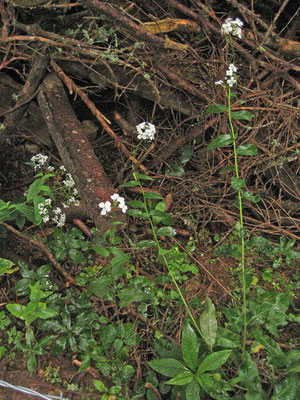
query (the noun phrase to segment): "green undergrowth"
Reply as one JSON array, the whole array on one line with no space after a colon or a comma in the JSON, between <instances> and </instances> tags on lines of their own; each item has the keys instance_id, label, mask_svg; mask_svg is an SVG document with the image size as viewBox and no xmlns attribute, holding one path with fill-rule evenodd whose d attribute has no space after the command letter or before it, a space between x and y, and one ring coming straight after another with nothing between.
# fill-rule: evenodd
<instances>
[{"instance_id":1,"label":"green undergrowth","mask_svg":"<svg viewBox=\"0 0 300 400\"><path fill-rule=\"evenodd\" d=\"M21 353L31 375L37 371L39 359L61 356L77 365L80 373L90 368L97 374L89 390L99 393L102 400L176 399L191 400L205 399L268 400L296 400L299 389L300 353L297 347L299 316L297 307L298 271L300 254L296 249L296 240L281 237L277 244L264 237L250 235L245 226L243 213L249 201L259 207L260 197L248 190L239 170L239 157L253 157L259 152L254 144L242 142L234 120L242 120L247 130L254 115L246 110L232 111L232 101L238 101L235 57L232 36L242 37L240 20L227 19L221 30L226 37L226 58L229 63L225 78L216 82L225 94L224 104L212 104L207 108L206 113L221 114L228 123L228 133L222 133L209 144L207 150L215 152L226 146L233 156L225 170L231 174L231 186L237 196L232 205L238 209L239 216L232 233L217 246L212 257L222 257L229 266L227 274L230 282L230 296L218 287L213 298L190 293L189 283L202 285L204 274L192 257L199 244L195 237L183 242L171 240L176 234L176 222L168 210L164 197L148 188L153 178L137 171L136 165L132 161L132 178L117 189L137 187L141 196L125 203L125 199L115 192L107 201L99 203L99 213L105 218L112 218L112 227L102 236L93 228L89 239L78 228L65 226L66 215L64 209L71 205L78 206L80 199L72 177L62 165L58 170L48 164L48 157L40 153L31 159L31 164L36 172L35 179L24 195L11 201L0 200L0 223L10 223L21 231L25 229L28 221L35 226L50 223L56 225L44 243L56 262L46 263L40 258L37 266L0 258L0 274L1 286L6 288L5 300L0 311L0 358L8 357L12 364ZM136 126L138 142L132 156L134 161L145 140L154 140L156 130L154 124L143 122ZM59 368L48 364L43 373L45 381L61 385L67 390L80 390L78 386L62 380ZM183 166L191 157L190 151L185 150L176 164L165 170L166 176L182 176ZM143 234L132 234L115 219L116 211L126 213ZM58 264L75 280L76 285L65 282L54 266ZM6 224L1 224L1 245L6 246ZM93 40L102 40L104 32ZM82 31L86 38L89 32Z\"/></svg>"},{"instance_id":2,"label":"green undergrowth","mask_svg":"<svg viewBox=\"0 0 300 400\"><path fill-rule=\"evenodd\" d=\"M35 270L21 261L17 266L7 260L1 259L1 276L14 283L10 296L16 293L17 302L8 304L0 313L0 356L13 359L16 353L23 353L30 373L36 371L38 357L63 355L70 359L75 355L80 364L79 372L91 366L96 369L102 378L94 381L94 389L99 391L104 399L157 399L155 391L159 392L163 399L176 399L180 391L182 399L224 399L228 398L263 399L296 399L299 367L299 352L296 347L298 317L295 302L297 273L290 274L288 283L283 278L283 271L294 270L300 255L293 248L293 243L282 238L276 246L263 238L255 237L248 240L246 245L252 260L264 258L264 272L257 271L254 264L246 275L247 319L247 333L246 350L242 351L243 307L239 300L241 292L241 270L230 271L237 277L232 289L236 301L225 301L216 308L209 298L201 299L192 311L201 332L201 337L185 312L177 292L163 287L172 284L172 278L162 266L160 257L154 257L157 250L150 239L137 242L112 229L100 238L94 229L94 240L89 240L76 228L67 229L54 228L52 237L45 243L68 272L74 274L79 290L70 286L66 292L55 283L56 271L50 264L44 264ZM171 241L166 240L162 252L181 285L199 273L193 261ZM141 254L149 258L149 266L142 267L150 273L153 262L161 273L152 280L137 273L136 260ZM171 341L165 338L171 335L172 325L180 320L173 316L186 315L184 327L178 325L175 330L181 332L180 340ZM230 250L234 245L234 235L217 250L218 256L234 257ZM136 355L140 355L144 362L138 383L134 380L138 368ZM48 368L45 377L59 382L59 370L55 369L51 375ZM185 246L188 252L192 254L196 244L190 240ZM129 315L131 307L142 317L139 321ZM149 328L147 321L151 322L155 329ZM94 263L99 257L103 262ZM184 286L180 285L184 297ZM155 231L161 229L158 224Z\"/></svg>"}]
</instances>

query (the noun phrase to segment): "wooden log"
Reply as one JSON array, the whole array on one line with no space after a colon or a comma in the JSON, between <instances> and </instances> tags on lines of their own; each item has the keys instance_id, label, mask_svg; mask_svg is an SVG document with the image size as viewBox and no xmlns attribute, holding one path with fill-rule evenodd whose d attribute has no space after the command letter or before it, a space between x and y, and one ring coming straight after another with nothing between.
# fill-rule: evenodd
<instances>
[{"instance_id":1,"label":"wooden log","mask_svg":"<svg viewBox=\"0 0 300 400\"><path fill-rule=\"evenodd\" d=\"M85 208L87 215L91 218L98 230L100 235L112 227L112 220L107 214L104 218L100 213L99 202L111 201L110 197L115 191L115 190L93 150L70 104L61 81L54 73L47 75L41 85L41 89L38 95L38 101L44 118L46 122L53 141L56 145L61 159L66 169L73 177L80 195L82 204ZM115 219L124 223L126 220L126 215L116 210Z\"/></svg>"}]
</instances>

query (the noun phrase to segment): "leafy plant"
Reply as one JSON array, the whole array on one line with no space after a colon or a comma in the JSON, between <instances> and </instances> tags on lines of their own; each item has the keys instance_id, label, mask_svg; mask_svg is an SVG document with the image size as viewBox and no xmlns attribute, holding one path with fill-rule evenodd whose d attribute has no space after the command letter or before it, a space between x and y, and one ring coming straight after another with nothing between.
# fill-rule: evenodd
<instances>
[{"instance_id":1,"label":"leafy plant","mask_svg":"<svg viewBox=\"0 0 300 400\"><path fill-rule=\"evenodd\" d=\"M169 358L164 358L157 360L153 360L148 362L151 368L160 374L172 378L164 383L166 384L185 387L185 400L194 400L201 399L201 393L206 392L216 399L215 394L222 394L224 399L229 398L225 392L232 389L230 383L224 381L219 373L214 372L227 362L232 350L222 350L213 352L208 354L200 343L196 334L190 324L186 323L182 333L181 348L181 359ZM212 316L210 311L206 311L203 315L202 322L210 324L205 337L208 343L211 344L215 342L214 326L217 321ZM210 333L210 327L212 330Z\"/></svg>"}]
</instances>

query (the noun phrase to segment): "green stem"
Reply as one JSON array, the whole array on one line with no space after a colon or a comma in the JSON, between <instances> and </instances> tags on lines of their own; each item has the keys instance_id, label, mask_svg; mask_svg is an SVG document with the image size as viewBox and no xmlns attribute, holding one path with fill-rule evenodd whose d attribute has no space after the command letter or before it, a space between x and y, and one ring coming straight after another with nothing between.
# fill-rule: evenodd
<instances>
[{"instance_id":1,"label":"green stem","mask_svg":"<svg viewBox=\"0 0 300 400\"><path fill-rule=\"evenodd\" d=\"M240 221L240 232L242 233L241 238L241 256L242 278L243 304L243 320L244 324L243 341L243 351L245 350L246 336L247 323L246 306L246 290L245 267L245 242L243 233L244 231L242 201L242 197L240 189L238 192L238 198ZM234 156L234 163L236 178L239 178L238 161L237 157L236 144L236 138L232 122L231 111L231 88L229 87L227 92L228 106L228 115L229 123L233 140Z\"/></svg>"},{"instance_id":2,"label":"green stem","mask_svg":"<svg viewBox=\"0 0 300 400\"><path fill-rule=\"evenodd\" d=\"M161 256L175 286L177 291L188 314L195 328L199 334L201 338L205 341L204 336L191 312L191 311L174 276L172 271L169 266L168 262L163 252L158 239L152 219L149 213L147 202L145 197L145 193L135 169L134 162L132 162L132 167L134 174L134 178L137 182L141 190L143 197L144 204L144 208L148 218L151 228L153 237L157 245L158 251ZM141 144L140 142L133 153L133 157L135 158L137 151Z\"/></svg>"}]
</instances>

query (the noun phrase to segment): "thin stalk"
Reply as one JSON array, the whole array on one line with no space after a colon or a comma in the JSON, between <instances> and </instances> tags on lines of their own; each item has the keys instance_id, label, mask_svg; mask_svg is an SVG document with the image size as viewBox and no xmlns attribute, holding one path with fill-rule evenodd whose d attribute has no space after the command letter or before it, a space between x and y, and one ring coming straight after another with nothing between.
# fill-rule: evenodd
<instances>
[{"instance_id":1,"label":"thin stalk","mask_svg":"<svg viewBox=\"0 0 300 400\"><path fill-rule=\"evenodd\" d=\"M148 218L151 228L153 237L156 243L158 250L159 254L162 256L164 263L167 268L169 273L178 293L187 312L195 328L199 334L201 338L205 341L204 336L197 323L191 312L189 307L175 278L170 268L167 260L163 252L158 239L151 216L150 217L147 202L145 197L145 193L135 169L134 163L132 161L132 167L134 175L134 179L136 180L141 190L143 197L144 204L144 208ZM141 144L141 141L136 148L133 155L135 159L137 151Z\"/></svg>"},{"instance_id":2,"label":"thin stalk","mask_svg":"<svg viewBox=\"0 0 300 400\"><path fill-rule=\"evenodd\" d=\"M242 199L241 191L239 189L238 194L238 198L240 221L240 231L242 232L241 239L241 256L242 278L243 305L243 336L243 351L245 350L246 338L247 319L246 310L246 290L245 267L245 242L243 234L244 230L243 218ZM231 110L231 88L229 87L227 92L228 106L228 115L229 123L233 140L234 158L234 163L236 178L239 178L238 161L237 157L236 144L236 138L234 128L232 123Z\"/></svg>"}]
</instances>

